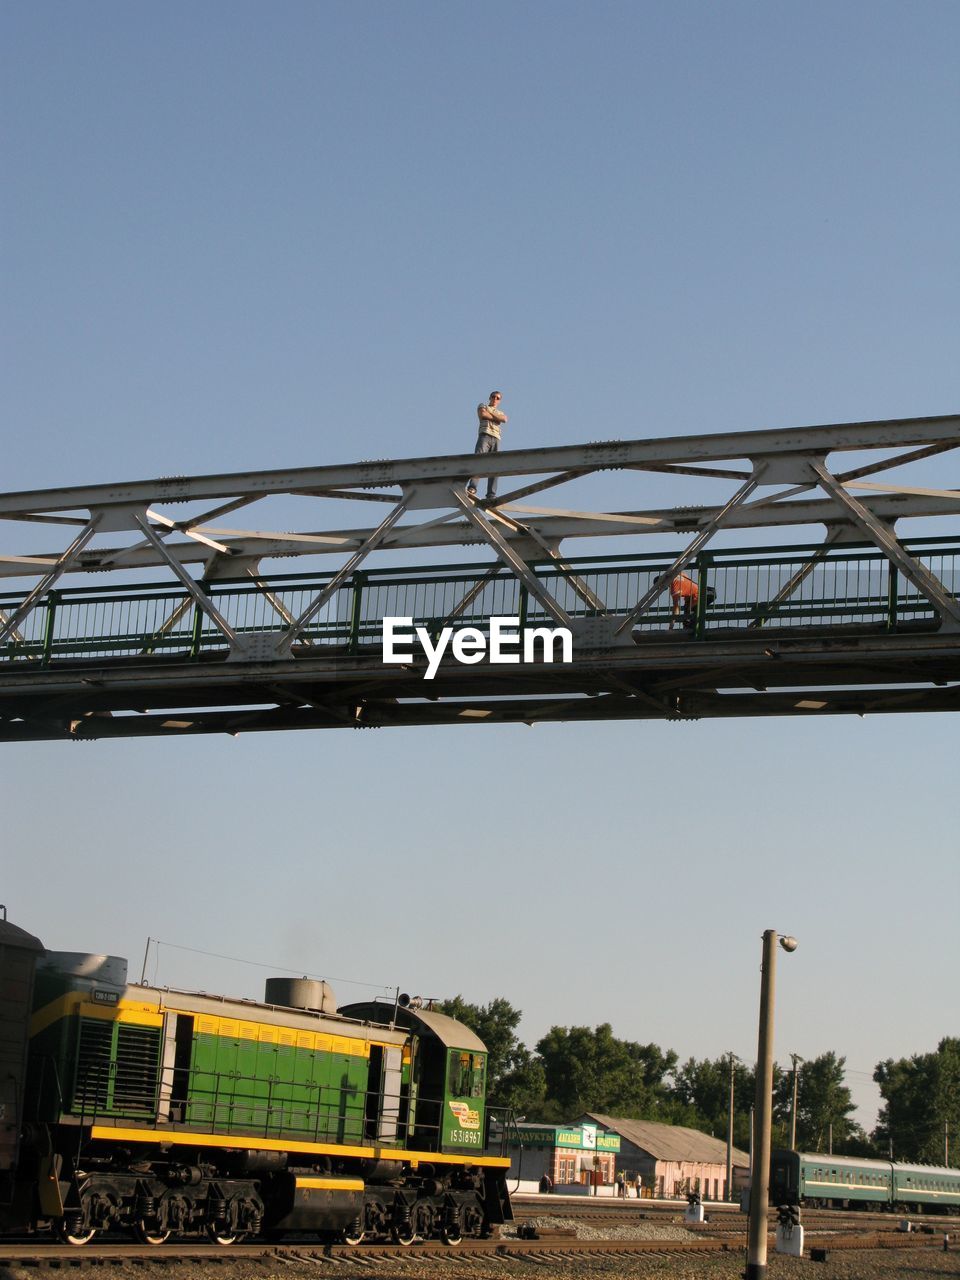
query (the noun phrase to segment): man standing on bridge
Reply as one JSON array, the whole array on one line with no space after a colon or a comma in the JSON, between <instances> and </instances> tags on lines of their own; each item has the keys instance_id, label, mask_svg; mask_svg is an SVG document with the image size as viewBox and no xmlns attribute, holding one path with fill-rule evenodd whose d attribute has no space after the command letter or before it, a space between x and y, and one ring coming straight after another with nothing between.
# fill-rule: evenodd
<instances>
[{"instance_id":1,"label":"man standing on bridge","mask_svg":"<svg viewBox=\"0 0 960 1280\"><path fill-rule=\"evenodd\" d=\"M501 428L508 420L507 416L498 408L502 399L501 391L492 391L486 404L482 402L477 407L479 426L478 437L474 454L494 453L498 451L501 437ZM486 499L491 500L496 496L497 476L488 477ZM477 497L477 478L471 478L466 491L470 497Z\"/></svg>"}]
</instances>

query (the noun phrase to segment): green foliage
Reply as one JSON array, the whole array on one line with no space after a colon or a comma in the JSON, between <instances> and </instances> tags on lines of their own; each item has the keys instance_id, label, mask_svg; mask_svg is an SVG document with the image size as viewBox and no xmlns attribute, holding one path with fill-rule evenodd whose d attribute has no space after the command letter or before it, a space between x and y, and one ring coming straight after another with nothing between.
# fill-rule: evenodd
<instances>
[{"instance_id":1,"label":"green foliage","mask_svg":"<svg viewBox=\"0 0 960 1280\"><path fill-rule=\"evenodd\" d=\"M688 1059L675 1073L673 1092L675 1099L683 1106L685 1118L672 1121L708 1132L719 1138L726 1138L728 1126L730 1082L730 1055L712 1060ZM733 1056L734 1095L734 1145L742 1149L748 1148L750 1140L750 1109L755 1096L755 1072Z\"/></svg>"},{"instance_id":2,"label":"green foliage","mask_svg":"<svg viewBox=\"0 0 960 1280\"><path fill-rule=\"evenodd\" d=\"M667 1094L665 1078L676 1067L677 1055L671 1051L665 1053L655 1044L642 1045L614 1037L610 1024L601 1024L592 1030L587 1027L553 1027L536 1047L546 1074L547 1096L565 1118L590 1110L627 1117L652 1118L657 1115Z\"/></svg>"},{"instance_id":3,"label":"green foliage","mask_svg":"<svg viewBox=\"0 0 960 1280\"><path fill-rule=\"evenodd\" d=\"M495 1105L509 1107L517 1117L522 1117L532 1122L545 1121L547 1108L546 1091L546 1076L542 1062L523 1045L519 1045L513 1056L513 1064L510 1070L500 1078L493 1101Z\"/></svg>"},{"instance_id":4,"label":"green foliage","mask_svg":"<svg viewBox=\"0 0 960 1280\"><path fill-rule=\"evenodd\" d=\"M874 1075L884 1101L873 1137L879 1149L885 1154L892 1148L894 1159L940 1164L944 1162L945 1125L950 1136L950 1166L960 1165L960 1039L947 1037L941 1041L936 1051L894 1061L889 1059L877 1065Z\"/></svg>"},{"instance_id":5,"label":"green foliage","mask_svg":"<svg viewBox=\"0 0 960 1280\"><path fill-rule=\"evenodd\" d=\"M530 1122L569 1123L584 1111L688 1126L724 1139L727 1132L730 1078L730 1057L679 1062L674 1051L617 1038L609 1024L551 1028L532 1052L516 1036L522 1013L501 997L481 1007L458 996L439 1005L441 1011L467 1024L488 1048L488 1098L493 1106L507 1107ZM945 1121L951 1134L952 1164L960 1164L960 1039L946 1038L935 1052L878 1064L874 1077L885 1101L872 1142L852 1117L855 1108L844 1077L846 1059L830 1051L801 1064L798 1086L797 1148L826 1152L832 1131L833 1152L854 1155L886 1155L891 1139L896 1158L942 1163ZM755 1097L755 1071L734 1057L734 1146L746 1150L750 1141L750 1113ZM777 1146L789 1146L793 1074L775 1065L773 1141Z\"/></svg>"},{"instance_id":6,"label":"green foliage","mask_svg":"<svg viewBox=\"0 0 960 1280\"><path fill-rule=\"evenodd\" d=\"M844 1084L845 1057L838 1057L834 1052L827 1052L816 1058L799 1062L796 1134L796 1149L817 1152L828 1150L832 1125L832 1148L834 1153L853 1153L852 1144L866 1142L862 1128L850 1118L855 1109L849 1088ZM775 1115L782 1129L784 1145L789 1145L793 1087L793 1072L792 1068L782 1071L775 1087Z\"/></svg>"}]
</instances>

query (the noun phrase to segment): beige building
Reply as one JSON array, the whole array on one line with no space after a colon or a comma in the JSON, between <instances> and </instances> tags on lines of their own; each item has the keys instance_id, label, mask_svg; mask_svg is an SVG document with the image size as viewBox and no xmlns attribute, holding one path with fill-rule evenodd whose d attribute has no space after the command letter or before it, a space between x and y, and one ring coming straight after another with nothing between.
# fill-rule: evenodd
<instances>
[{"instance_id":1,"label":"beige building","mask_svg":"<svg viewBox=\"0 0 960 1280\"><path fill-rule=\"evenodd\" d=\"M628 1182L639 1173L642 1180L642 1195L657 1198L685 1197L692 1192L698 1192L704 1200L721 1200L733 1198L726 1188L726 1142L689 1128L633 1119L622 1119L596 1113L585 1113L578 1123L594 1124L620 1137L620 1149L617 1159L617 1172L625 1172ZM749 1155L735 1148L732 1153L735 1187L740 1184L736 1173L744 1174L749 1164Z\"/></svg>"}]
</instances>

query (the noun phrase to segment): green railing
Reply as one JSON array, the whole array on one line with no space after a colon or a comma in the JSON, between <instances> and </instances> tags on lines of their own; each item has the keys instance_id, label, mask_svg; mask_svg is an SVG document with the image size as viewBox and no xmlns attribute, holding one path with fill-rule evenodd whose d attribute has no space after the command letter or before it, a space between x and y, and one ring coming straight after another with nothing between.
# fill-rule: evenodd
<instances>
[{"instance_id":1,"label":"green railing","mask_svg":"<svg viewBox=\"0 0 960 1280\"><path fill-rule=\"evenodd\" d=\"M692 631L699 640L759 628L831 628L860 624L894 630L909 624L938 622L934 606L873 547L849 544L832 548L814 544L702 552L685 571L700 584L700 597ZM0 650L0 664L145 657L182 661L227 654L228 639L190 597L176 586L139 583L109 588L70 588L51 592L25 619ZM330 651L358 654L380 644L384 616L409 617L432 632L445 625L485 627L490 616L518 616L522 625L553 624L540 602L505 567L496 562L476 565L435 565L401 570L373 569L355 573L311 620L297 643ZM672 562L669 553L572 558L530 565L543 589L573 618L628 613ZM211 602L239 636L275 632L278 642L331 579L324 575L286 574L212 582L207 588ZM925 538L902 544L956 596L960 588L960 538ZM636 633L663 631L673 622L669 596L664 592L636 623ZM14 614L23 596L1 596L0 625Z\"/></svg>"}]
</instances>

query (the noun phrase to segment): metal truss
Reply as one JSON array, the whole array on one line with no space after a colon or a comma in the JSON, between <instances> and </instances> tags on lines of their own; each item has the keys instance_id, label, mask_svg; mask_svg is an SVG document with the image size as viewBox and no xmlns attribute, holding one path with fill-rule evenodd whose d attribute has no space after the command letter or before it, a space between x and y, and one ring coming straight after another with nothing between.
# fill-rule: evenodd
<instances>
[{"instance_id":1,"label":"metal truss","mask_svg":"<svg viewBox=\"0 0 960 1280\"><path fill-rule=\"evenodd\" d=\"M586 651L617 651L633 645L633 631L683 569L718 535L752 529L782 530L821 526L824 551L844 541L869 542L930 603L937 619L937 644L950 643L960 630L960 607L953 590L901 545L896 526L906 520L955 521L960 513L960 488L909 483L909 471L940 454L939 471L954 463L960 442L960 416L946 416L637 440L611 440L581 445L192 477L178 477L0 494L0 527L24 540L42 528L53 549L0 548L0 576L25 585L23 597L0 613L0 646L19 640L25 622L64 575L104 573L128 578L157 571L184 593L179 615L194 605L223 636L229 662L286 680L310 658L309 624L368 557L401 556L427 548L486 547L556 624L570 627ZM560 548L582 538L633 539L657 533L686 540L667 568L629 606L611 610L572 569ZM617 488L637 488L638 504L629 510L586 510L530 506L533 496L608 470L623 473ZM255 583L284 626L274 631L240 633L215 606L210 584L240 577ZM292 614L270 589L267 565L290 558L322 558L324 582L297 615ZM644 506L643 487L652 475L672 478L678 492L706 479L728 491L726 499L713 505ZM282 500L285 522L296 516L297 529L223 527L224 516ZM366 527L343 527L330 503L377 502L390 508L383 519ZM551 564L591 616L573 618L533 568ZM660 693L651 699L635 681L626 689L605 688L605 699L648 700L648 712L674 715ZM476 501L465 490L472 475L496 476L507 490L494 501ZM276 720L285 701L318 710L304 688L293 694L274 687ZM817 557L781 590L778 603L801 585ZM356 723L340 698L332 721ZM616 678L627 678L631 662L623 657ZM451 618L482 590L482 582L456 608ZM369 697L371 672L356 675ZM321 696L321 719L331 704L328 691ZM53 694L54 672L44 673L45 687ZM873 454L851 466L848 454ZM541 718L563 718L555 706ZM894 483L877 479L896 470ZM583 686L576 696L597 695Z\"/></svg>"}]
</instances>

